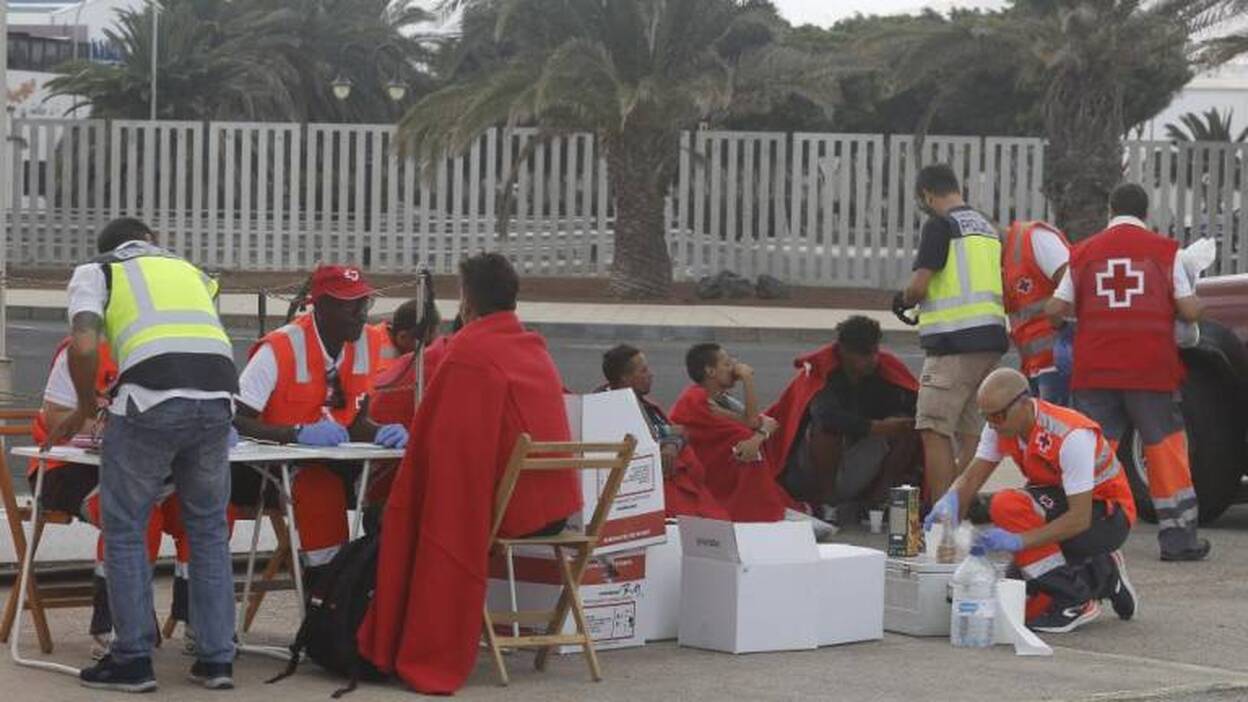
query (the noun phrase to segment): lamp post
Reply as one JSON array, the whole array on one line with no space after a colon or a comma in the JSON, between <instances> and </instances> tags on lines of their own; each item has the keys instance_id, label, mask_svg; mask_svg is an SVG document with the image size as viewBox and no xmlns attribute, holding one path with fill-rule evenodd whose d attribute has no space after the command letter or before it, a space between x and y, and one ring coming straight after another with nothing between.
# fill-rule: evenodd
<instances>
[{"instance_id":1,"label":"lamp post","mask_svg":"<svg viewBox=\"0 0 1248 702\"><path fill-rule=\"evenodd\" d=\"M11 361L7 355L7 257L9 234L9 199L12 194L12 179L13 170L10 164L9 113L7 70L7 22L8 0L0 0L0 86L3 90L3 100L0 104L0 390L11 391Z\"/></svg>"},{"instance_id":2,"label":"lamp post","mask_svg":"<svg viewBox=\"0 0 1248 702\"><path fill-rule=\"evenodd\" d=\"M158 24L159 6L156 0L149 0L149 7L152 12L151 32L152 36L151 43L150 88L150 108L149 119L154 122L157 117L157 96L158 46Z\"/></svg>"},{"instance_id":3,"label":"lamp post","mask_svg":"<svg viewBox=\"0 0 1248 702\"><path fill-rule=\"evenodd\" d=\"M393 43L385 42L377 46L370 52L368 61L369 65L376 65L377 58L381 51L388 49L394 53L395 59L395 68L392 77L384 83L383 87L389 99L396 103L402 101L406 95L408 87L407 83L400 76L403 59L403 54ZM349 41L340 50L337 65L337 74L331 83L333 94L338 100L343 101L349 99L353 88L353 82L344 72L346 52L351 49L364 50L363 46Z\"/></svg>"}]
</instances>

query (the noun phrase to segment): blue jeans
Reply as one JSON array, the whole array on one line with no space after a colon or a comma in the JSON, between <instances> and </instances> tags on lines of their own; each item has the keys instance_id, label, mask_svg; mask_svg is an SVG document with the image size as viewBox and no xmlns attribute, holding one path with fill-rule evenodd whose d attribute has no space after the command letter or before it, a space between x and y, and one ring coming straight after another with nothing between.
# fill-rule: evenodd
<instances>
[{"instance_id":1,"label":"blue jeans","mask_svg":"<svg viewBox=\"0 0 1248 702\"><path fill-rule=\"evenodd\" d=\"M190 547L190 626L196 631L198 658L207 663L233 662L234 595L226 516L230 487L227 440L232 417L228 401L172 398L141 413L131 404L125 416L110 415L104 429L100 489L102 520L106 543L105 562L109 580L109 599L115 634L110 653L117 662L150 657L157 635L152 592L152 571L146 554L145 535L149 518L166 478L172 474Z\"/></svg>"}]
</instances>

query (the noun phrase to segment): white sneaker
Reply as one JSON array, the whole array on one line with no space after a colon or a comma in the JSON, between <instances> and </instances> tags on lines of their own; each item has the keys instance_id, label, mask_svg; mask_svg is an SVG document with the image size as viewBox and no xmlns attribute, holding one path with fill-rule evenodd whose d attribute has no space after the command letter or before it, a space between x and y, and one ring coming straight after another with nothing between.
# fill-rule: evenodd
<instances>
[{"instance_id":1,"label":"white sneaker","mask_svg":"<svg viewBox=\"0 0 1248 702\"><path fill-rule=\"evenodd\" d=\"M197 657L197 648L196 635L188 622L184 627L184 643L182 652L184 656Z\"/></svg>"},{"instance_id":2,"label":"white sneaker","mask_svg":"<svg viewBox=\"0 0 1248 702\"><path fill-rule=\"evenodd\" d=\"M109 654L113 635L111 631L106 633L92 635L92 644L90 654L93 661L99 661Z\"/></svg>"}]
</instances>

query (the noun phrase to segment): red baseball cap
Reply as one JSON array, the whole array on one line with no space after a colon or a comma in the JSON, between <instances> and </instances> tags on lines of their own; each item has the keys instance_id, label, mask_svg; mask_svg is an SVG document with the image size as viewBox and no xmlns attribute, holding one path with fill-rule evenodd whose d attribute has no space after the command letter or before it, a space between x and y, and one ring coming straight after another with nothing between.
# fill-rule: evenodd
<instances>
[{"instance_id":1,"label":"red baseball cap","mask_svg":"<svg viewBox=\"0 0 1248 702\"><path fill-rule=\"evenodd\" d=\"M341 300L355 300L375 295L375 289L365 281L359 269L351 266L331 265L321 265L313 273L309 295L314 300L323 296L327 296Z\"/></svg>"}]
</instances>

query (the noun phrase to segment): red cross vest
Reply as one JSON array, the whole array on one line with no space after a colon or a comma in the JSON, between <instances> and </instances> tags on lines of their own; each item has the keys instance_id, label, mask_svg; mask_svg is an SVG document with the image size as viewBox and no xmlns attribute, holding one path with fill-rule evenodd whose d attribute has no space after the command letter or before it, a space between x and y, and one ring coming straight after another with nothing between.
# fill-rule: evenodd
<instances>
[{"instance_id":1,"label":"red cross vest","mask_svg":"<svg viewBox=\"0 0 1248 702\"><path fill-rule=\"evenodd\" d=\"M1052 231L1069 247L1064 236L1055 227L1039 221L1014 222L1008 231L1003 251L1004 295L1005 309L1010 319L1010 335L1020 355L1022 372L1031 378L1054 365L1053 350L1057 335L1044 311L1045 304L1052 295L1056 285L1044 272L1036 260L1032 243L1033 235L1037 227Z\"/></svg>"},{"instance_id":2,"label":"red cross vest","mask_svg":"<svg viewBox=\"0 0 1248 702\"><path fill-rule=\"evenodd\" d=\"M1177 242L1132 224L1120 224L1097 234L1077 245L1072 252L1071 273L1075 286L1077 327L1075 337L1072 389L1103 389L1173 391L1180 386L1185 374L1174 339L1173 265L1178 248Z\"/></svg>"},{"instance_id":3,"label":"red cross vest","mask_svg":"<svg viewBox=\"0 0 1248 702\"><path fill-rule=\"evenodd\" d=\"M1136 508L1128 481L1109 441L1105 439L1097 423L1076 411L1035 399L1036 420L1028 437L1026 448L1021 447L1017 438L999 436L998 447L1002 454L1010 457L1020 468L1030 486L1045 487L1059 487L1063 486L1060 453L1065 438L1076 429L1087 429L1094 432L1096 439L1094 459L1093 499L1103 501L1125 511L1129 522L1133 524L1136 519Z\"/></svg>"},{"instance_id":4,"label":"red cross vest","mask_svg":"<svg viewBox=\"0 0 1248 702\"><path fill-rule=\"evenodd\" d=\"M341 351L342 359L338 373L342 391L340 406L327 406L330 387L324 356L311 313L294 318L292 322L268 334L261 343L268 343L273 350L278 370L277 384L260 416L261 421L269 424L288 425L312 423L321 420L326 410L340 425L349 426L354 421L363 399L372 389L374 370L379 364L379 350L372 342L373 336L366 328L356 342L345 343Z\"/></svg>"}]
</instances>

